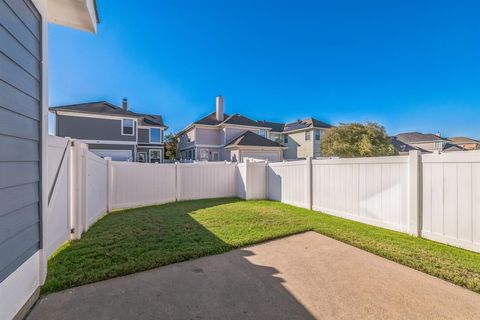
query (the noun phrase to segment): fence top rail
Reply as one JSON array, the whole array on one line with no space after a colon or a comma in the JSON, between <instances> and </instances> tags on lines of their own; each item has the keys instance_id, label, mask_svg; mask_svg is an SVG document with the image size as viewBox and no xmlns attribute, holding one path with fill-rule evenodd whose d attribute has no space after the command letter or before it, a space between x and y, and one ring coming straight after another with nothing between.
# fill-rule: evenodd
<instances>
[{"instance_id":1,"label":"fence top rail","mask_svg":"<svg viewBox=\"0 0 480 320\"><path fill-rule=\"evenodd\" d=\"M274 167L291 166L303 166L305 165L307 161L305 160L298 160L294 161L276 162L269 163L270 166Z\"/></svg>"},{"instance_id":2,"label":"fence top rail","mask_svg":"<svg viewBox=\"0 0 480 320\"><path fill-rule=\"evenodd\" d=\"M163 164L155 163L145 163L137 162L117 161L112 161L112 165L115 166L127 166L146 167L175 167L175 164L169 163L161 163Z\"/></svg>"},{"instance_id":3,"label":"fence top rail","mask_svg":"<svg viewBox=\"0 0 480 320\"><path fill-rule=\"evenodd\" d=\"M93 161L97 161L95 162L101 163L106 165L107 164L107 160L97 155L92 152L88 151L88 159L89 159Z\"/></svg>"},{"instance_id":4,"label":"fence top rail","mask_svg":"<svg viewBox=\"0 0 480 320\"><path fill-rule=\"evenodd\" d=\"M47 142L47 146L52 147L59 147L64 148L66 144L67 143L71 140L70 139L56 136L50 135L48 135Z\"/></svg>"},{"instance_id":5,"label":"fence top rail","mask_svg":"<svg viewBox=\"0 0 480 320\"><path fill-rule=\"evenodd\" d=\"M456 151L452 152L439 154L423 154L421 158L422 163L480 163L480 151Z\"/></svg>"},{"instance_id":6,"label":"fence top rail","mask_svg":"<svg viewBox=\"0 0 480 320\"><path fill-rule=\"evenodd\" d=\"M341 164L345 165L354 164L389 164L404 163L408 163L408 156L389 156L385 157L378 157L356 158L345 158L339 159L317 160L312 160L312 165L336 165Z\"/></svg>"},{"instance_id":7,"label":"fence top rail","mask_svg":"<svg viewBox=\"0 0 480 320\"><path fill-rule=\"evenodd\" d=\"M213 162L201 161L203 162L185 163L177 163L177 165L182 166L188 167L197 166L234 166L237 164L234 162L219 162L221 161L215 162L217 161Z\"/></svg>"}]
</instances>

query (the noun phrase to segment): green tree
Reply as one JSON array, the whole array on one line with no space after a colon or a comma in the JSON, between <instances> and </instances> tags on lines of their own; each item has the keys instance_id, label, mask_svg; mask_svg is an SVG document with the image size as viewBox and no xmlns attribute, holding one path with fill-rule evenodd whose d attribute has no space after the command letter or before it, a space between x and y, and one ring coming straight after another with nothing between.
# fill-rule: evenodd
<instances>
[{"instance_id":1,"label":"green tree","mask_svg":"<svg viewBox=\"0 0 480 320\"><path fill-rule=\"evenodd\" d=\"M367 122L366 124L358 123L343 123L336 127L330 129L326 132L321 141L322 156L334 156L347 158L354 157L388 156L397 154L397 153L388 136L384 127L376 123Z\"/></svg>"},{"instance_id":2,"label":"green tree","mask_svg":"<svg viewBox=\"0 0 480 320\"><path fill-rule=\"evenodd\" d=\"M169 160L174 160L176 159L177 151L177 139L175 135L171 133L170 133L165 136L165 154L166 158L171 159Z\"/></svg>"}]
</instances>

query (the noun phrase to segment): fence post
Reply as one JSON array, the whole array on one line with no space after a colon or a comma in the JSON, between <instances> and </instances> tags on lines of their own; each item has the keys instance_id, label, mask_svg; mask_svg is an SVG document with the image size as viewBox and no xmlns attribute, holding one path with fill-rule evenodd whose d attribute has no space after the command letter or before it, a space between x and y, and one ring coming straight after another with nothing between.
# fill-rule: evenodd
<instances>
[{"instance_id":1,"label":"fence post","mask_svg":"<svg viewBox=\"0 0 480 320\"><path fill-rule=\"evenodd\" d=\"M175 188L176 192L175 201L180 201L181 194L180 175L180 165L178 161L176 161L175 164Z\"/></svg>"},{"instance_id":2,"label":"fence post","mask_svg":"<svg viewBox=\"0 0 480 320\"><path fill-rule=\"evenodd\" d=\"M421 203L421 182L421 155L420 151L415 150L409 152L408 167L409 174L408 175L409 179L408 186L408 197L409 201L408 208L408 232L412 235L417 236L421 235L422 210Z\"/></svg>"},{"instance_id":3,"label":"fence post","mask_svg":"<svg viewBox=\"0 0 480 320\"><path fill-rule=\"evenodd\" d=\"M69 203L70 225L71 239L79 239L81 234L81 229L79 209L79 201L78 197L79 193L79 154L78 142L72 138L71 142L70 154L69 161L70 159L68 177L69 185Z\"/></svg>"},{"instance_id":4,"label":"fence post","mask_svg":"<svg viewBox=\"0 0 480 320\"><path fill-rule=\"evenodd\" d=\"M249 169L250 165L250 159L248 158L246 159L245 160L245 200L250 200L251 198L251 192L250 188L251 180L250 176L251 174Z\"/></svg>"},{"instance_id":5,"label":"fence post","mask_svg":"<svg viewBox=\"0 0 480 320\"><path fill-rule=\"evenodd\" d=\"M311 157L307 157L305 163L306 167L305 168L305 188L304 186L305 194L305 207L310 210L312 210L312 159Z\"/></svg>"},{"instance_id":6,"label":"fence post","mask_svg":"<svg viewBox=\"0 0 480 320\"><path fill-rule=\"evenodd\" d=\"M82 159L81 166L81 193L80 191L82 213L81 217L82 221L82 233L88 231L88 172L88 146L81 142L80 147Z\"/></svg>"},{"instance_id":7,"label":"fence post","mask_svg":"<svg viewBox=\"0 0 480 320\"><path fill-rule=\"evenodd\" d=\"M113 171L112 162L112 158L110 157L104 157L107 162L107 213L111 213L112 209L112 205L113 185L113 174L112 169Z\"/></svg>"}]
</instances>

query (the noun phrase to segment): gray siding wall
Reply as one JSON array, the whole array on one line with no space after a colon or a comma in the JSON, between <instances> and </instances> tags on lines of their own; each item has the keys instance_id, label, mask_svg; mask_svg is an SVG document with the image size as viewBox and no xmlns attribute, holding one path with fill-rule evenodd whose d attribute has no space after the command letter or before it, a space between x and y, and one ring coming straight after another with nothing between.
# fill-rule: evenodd
<instances>
[{"instance_id":1,"label":"gray siding wall","mask_svg":"<svg viewBox=\"0 0 480 320\"><path fill-rule=\"evenodd\" d=\"M85 117L69 116L57 115L57 135L63 137L69 137L78 139L93 140L129 141L136 141L136 133L132 136L124 135L121 134L122 126L121 118L115 119L101 119ZM136 128L134 128L134 133L136 132Z\"/></svg>"},{"instance_id":2,"label":"gray siding wall","mask_svg":"<svg viewBox=\"0 0 480 320\"><path fill-rule=\"evenodd\" d=\"M41 17L29 0L0 0L0 205L0 283L40 248L41 240L40 182L41 172L41 88Z\"/></svg>"},{"instance_id":3,"label":"gray siding wall","mask_svg":"<svg viewBox=\"0 0 480 320\"><path fill-rule=\"evenodd\" d=\"M90 149L110 150L131 150L133 153L135 149L134 145L126 145L108 144L89 144L88 147Z\"/></svg>"},{"instance_id":4,"label":"gray siding wall","mask_svg":"<svg viewBox=\"0 0 480 320\"><path fill-rule=\"evenodd\" d=\"M149 143L149 129L141 128L139 128L138 133L138 142L141 143Z\"/></svg>"}]
</instances>

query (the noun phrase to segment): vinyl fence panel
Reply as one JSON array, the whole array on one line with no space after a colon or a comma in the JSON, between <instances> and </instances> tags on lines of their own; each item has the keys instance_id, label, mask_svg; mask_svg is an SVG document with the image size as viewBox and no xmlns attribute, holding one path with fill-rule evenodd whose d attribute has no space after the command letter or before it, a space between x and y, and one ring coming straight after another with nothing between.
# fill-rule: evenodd
<instances>
[{"instance_id":1,"label":"vinyl fence panel","mask_svg":"<svg viewBox=\"0 0 480 320\"><path fill-rule=\"evenodd\" d=\"M306 193L307 191L305 187L306 183L306 161L302 160L298 161L270 163L269 162L267 170L268 188L267 187L268 198L274 200L301 207L306 207Z\"/></svg>"},{"instance_id":2,"label":"vinyl fence panel","mask_svg":"<svg viewBox=\"0 0 480 320\"><path fill-rule=\"evenodd\" d=\"M456 152L441 154L422 155L423 195L422 199L423 209L423 222L422 237L480 252L480 152L471 151L467 152Z\"/></svg>"},{"instance_id":3,"label":"vinyl fence panel","mask_svg":"<svg viewBox=\"0 0 480 320\"><path fill-rule=\"evenodd\" d=\"M236 164L220 162L214 162L210 163L177 164L177 180L179 192L178 196L178 200L200 199L226 197L237 197L237 192L236 183L237 173Z\"/></svg>"},{"instance_id":4,"label":"vinyl fence panel","mask_svg":"<svg viewBox=\"0 0 480 320\"><path fill-rule=\"evenodd\" d=\"M403 156L387 157L328 160L312 160L312 195L313 209L330 214L395 230L408 231L408 156Z\"/></svg>"},{"instance_id":5,"label":"vinyl fence panel","mask_svg":"<svg viewBox=\"0 0 480 320\"><path fill-rule=\"evenodd\" d=\"M172 202L176 200L176 190L175 186L176 180L176 175L175 164L156 164L144 163L118 162L114 161L112 164L112 183L111 202L112 208L116 209L158 204Z\"/></svg>"},{"instance_id":6,"label":"vinyl fence panel","mask_svg":"<svg viewBox=\"0 0 480 320\"><path fill-rule=\"evenodd\" d=\"M44 237L45 247L47 258L53 253L66 241L70 239L69 190L69 175L70 149L70 143L69 139L53 136L48 136L47 141L47 152L48 156L47 169L47 183L49 198L46 211Z\"/></svg>"},{"instance_id":7,"label":"vinyl fence panel","mask_svg":"<svg viewBox=\"0 0 480 320\"><path fill-rule=\"evenodd\" d=\"M102 215L106 213L108 209L107 205L108 197L108 172L107 161L90 152L87 153L86 191L86 216L85 220L86 225L86 229L99 219Z\"/></svg>"}]
</instances>

